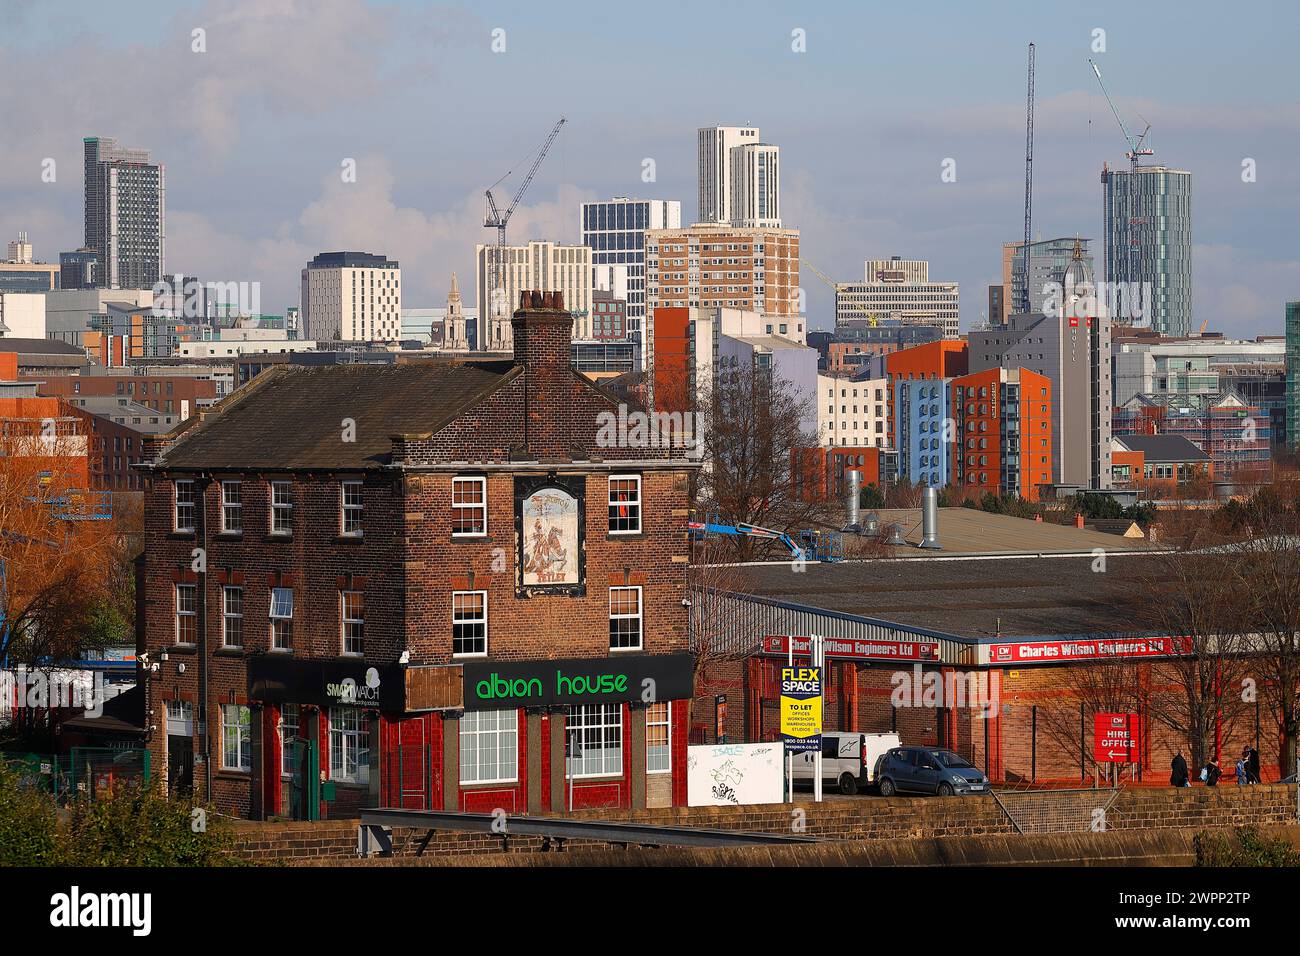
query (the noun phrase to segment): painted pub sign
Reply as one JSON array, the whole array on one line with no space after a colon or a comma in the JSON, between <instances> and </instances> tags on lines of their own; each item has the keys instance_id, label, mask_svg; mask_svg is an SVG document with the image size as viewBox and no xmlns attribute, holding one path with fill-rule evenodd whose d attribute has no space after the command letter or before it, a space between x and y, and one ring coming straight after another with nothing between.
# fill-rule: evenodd
<instances>
[{"instance_id":1,"label":"painted pub sign","mask_svg":"<svg viewBox=\"0 0 1300 956\"><path fill-rule=\"evenodd\" d=\"M520 590L526 594L548 593L579 594L584 593L583 517L582 480L551 477L518 482L516 486L516 507L519 544Z\"/></svg>"}]
</instances>

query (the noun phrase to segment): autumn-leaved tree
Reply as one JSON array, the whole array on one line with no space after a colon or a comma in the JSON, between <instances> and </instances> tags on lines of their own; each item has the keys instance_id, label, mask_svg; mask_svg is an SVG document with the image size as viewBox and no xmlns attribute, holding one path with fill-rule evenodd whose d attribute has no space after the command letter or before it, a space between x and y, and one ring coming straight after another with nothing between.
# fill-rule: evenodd
<instances>
[{"instance_id":1,"label":"autumn-leaved tree","mask_svg":"<svg viewBox=\"0 0 1300 956\"><path fill-rule=\"evenodd\" d=\"M8 431L0 437L0 568L5 576L0 594L0 658L15 664L62 663L110 643L131 642L129 583L124 579L129 550L137 544L115 519L92 519L97 502L86 490L85 471L60 465L75 460L82 447L72 435L46 439ZM104 627L105 616L119 615L126 625Z\"/></svg>"}]
</instances>

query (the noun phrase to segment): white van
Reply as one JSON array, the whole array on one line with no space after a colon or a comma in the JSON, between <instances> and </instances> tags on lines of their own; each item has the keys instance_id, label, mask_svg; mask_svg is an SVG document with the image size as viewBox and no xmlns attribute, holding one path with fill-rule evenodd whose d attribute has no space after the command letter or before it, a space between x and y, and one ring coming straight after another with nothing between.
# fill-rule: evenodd
<instances>
[{"instance_id":1,"label":"white van","mask_svg":"<svg viewBox=\"0 0 1300 956\"><path fill-rule=\"evenodd\" d=\"M902 745L897 733L872 733L830 731L822 733L822 784L831 783L837 785L841 793L851 795L876 783L874 777L875 767L879 757L891 749ZM795 780L813 780L816 753L811 752L795 754L793 758L793 776Z\"/></svg>"}]
</instances>

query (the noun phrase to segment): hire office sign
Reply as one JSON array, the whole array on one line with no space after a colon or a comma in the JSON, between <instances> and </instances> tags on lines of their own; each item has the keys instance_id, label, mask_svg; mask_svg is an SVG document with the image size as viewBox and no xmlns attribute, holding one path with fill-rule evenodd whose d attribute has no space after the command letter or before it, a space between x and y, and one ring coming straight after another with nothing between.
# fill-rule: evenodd
<instances>
[{"instance_id":1,"label":"hire office sign","mask_svg":"<svg viewBox=\"0 0 1300 956\"><path fill-rule=\"evenodd\" d=\"M1136 763L1140 761L1140 722L1139 715L1135 713L1095 713L1094 718L1094 761L1101 763Z\"/></svg>"},{"instance_id":2,"label":"hire office sign","mask_svg":"<svg viewBox=\"0 0 1300 956\"><path fill-rule=\"evenodd\" d=\"M806 752L819 752L821 748L822 718L821 667L788 666L781 668L781 695L780 700L781 732L787 753Z\"/></svg>"}]
</instances>

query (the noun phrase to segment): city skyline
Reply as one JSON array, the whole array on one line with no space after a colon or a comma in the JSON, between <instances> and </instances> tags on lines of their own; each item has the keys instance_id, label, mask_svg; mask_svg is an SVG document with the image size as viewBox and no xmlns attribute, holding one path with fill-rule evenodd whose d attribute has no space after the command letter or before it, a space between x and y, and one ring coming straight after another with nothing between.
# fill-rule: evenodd
<instances>
[{"instance_id":1,"label":"city skyline","mask_svg":"<svg viewBox=\"0 0 1300 956\"><path fill-rule=\"evenodd\" d=\"M955 7L927 24L926 40L951 61L934 76L889 49L862 65L854 31L906 26L901 11L871 15L841 5L805 14L758 5L727 48L709 45L713 60L698 57L700 39L655 23L642 34L644 49L671 52L672 92L727 74L741 57L767 64L751 75L746 98L725 83L679 108L679 98L589 81L617 64L591 34L590 59L564 63L546 55L557 29L521 5L429 10L407 2L380 9L356 0L329 0L308 8L234 2L186 6L129 35L86 4L79 35L34 3L16 5L0 49L40 97L12 97L10 122L27 134L0 145L0 234L26 230L44 261L82 246L78 150L85 136L110 136L147 150L168 169L168 268L207 279L262 282L264 310L275 314L296 303L300 265L321 251L364 248L407 263L407 307L440 306L453 272L471 276L475 244L492 238L482 226L483 189L533 147L558 115L570 120L510 225L509 241L578 242L581 202L623 196L682 201L684 222L696 221L696 129L713 124L753 124L783 152L782 224L800 229L802 255L839 281L852 281L866 258L921 258L971 292L962 297L962 330L981 319L985 287L1000 281L1000 247L1022 230L1024 45L1032 39L1039 49L1034 234L1101 236L1101 164L1122 168L1124 143L1086 61L1096 57L1123 115L1152 122L1153 161L1191 170L1196 181L1193 239L1194 319L1232 335L1281 334L1284 305L1300 283L1300 259L1287 253L1286 239L1295 216L1300 113L1287 101L1282 60L1265 55L1274 38L1249 38L1257 53L1244 63L1232 51L1246 29L1210 20L1212 7L1196 7L1159 42L1154 15L1113 6L1076 14L1025 11L1013 31ZM544 106L501 101L496 89L546 69L565 93ZM804 276L810 328L830 328L834 302L829 288ZM245 74L273 65L280 71L269 85L256 86ZM82 94L92 77L116 94L91 101ZM706 11L701 26L722 25L727 11ZM356 182L342 182L341 164L355 160ZM55 182L41 181L44 160L56 161ZM1243 182L1243 160L1255 160L1256 181ZM66 44L73 53L53 66L48 54ZM955 160L956 182L940 179L946 159ZM1106 53L1093 51L1095 29L1105 29ZM805 53L794 52L792 31L804 31ZM1273 13L1282 24L1296 15L1279 3ZM496 29L503 30L504 53L491 52ZM195 29L204 29L204 52L193 52ZM175 80L161 87L154 78L160 66ZM654 182L643 181L646 159L653 161Z\"/></svg>"}]
</instances>

